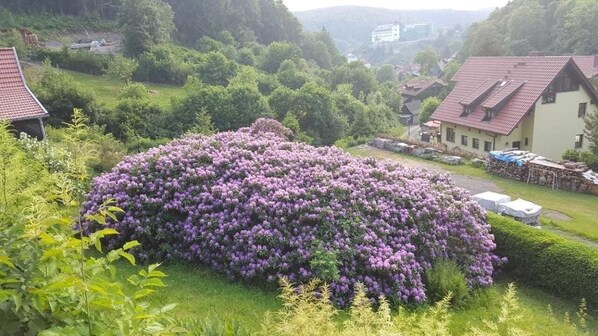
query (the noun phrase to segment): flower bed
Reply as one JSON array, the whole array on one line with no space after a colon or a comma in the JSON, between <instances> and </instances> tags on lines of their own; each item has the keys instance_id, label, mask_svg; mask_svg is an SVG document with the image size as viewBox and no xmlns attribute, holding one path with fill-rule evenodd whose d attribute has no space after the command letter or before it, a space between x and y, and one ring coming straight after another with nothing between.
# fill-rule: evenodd
<instances>
[{"instance_id":1,"label":"flower bed","mask_svg":"<svg viewBox=\"0 0 598 336\"><path fill-rule=\"evenodd\" d=\"M304 282L316 276L329 282L335 303L342 306L348 303L357 282L363 283L370 297L385 296L394 302L422 302L426 297L423 274L439 257L454 260L461 266L470 286L489 285L496 257L492 252L495 246L481 208L471 201L467 192L454 186L447 175L425 170L401 167L398 163L356 158L334 147L317 148L287 141L288 130L272 120L258 120L252 127L210 136L191 136L125 159L110 172L95 179L83 211L92 214L105 199L113 198L127 213L120 221L107 223L122 234L109 242L113 248L133 239L140 240L143 248L138 256L143 259L175 258L205 264L235 279L275 282L282 275L295 282Z\"/></svg>"}]
</instances>

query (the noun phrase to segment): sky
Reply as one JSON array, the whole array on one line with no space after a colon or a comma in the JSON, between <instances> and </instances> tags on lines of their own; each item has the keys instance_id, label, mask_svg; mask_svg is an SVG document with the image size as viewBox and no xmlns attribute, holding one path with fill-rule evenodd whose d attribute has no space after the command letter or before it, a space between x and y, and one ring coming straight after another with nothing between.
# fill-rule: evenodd
<instances>
[{"instance_id":1,"label":"sky","mask_svg":"<svg viewBox=\"0 0 598 336\"><path fill-rule=\"evenodd\" d=\"M397 0L282 0L291 11L299 11L337 6L355 5L362 6L377 7L395 9L447 9L470 10L475 10L485 8L503 7L510 0L419 0L415 1Z\"/></svg>"}]
</instances>

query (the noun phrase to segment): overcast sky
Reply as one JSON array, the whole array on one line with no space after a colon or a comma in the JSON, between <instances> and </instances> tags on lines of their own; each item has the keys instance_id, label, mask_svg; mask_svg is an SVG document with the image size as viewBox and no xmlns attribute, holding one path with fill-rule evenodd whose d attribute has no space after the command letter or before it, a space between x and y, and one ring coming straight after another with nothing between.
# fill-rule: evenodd
<instances>
[{"instance_id":1,"label":"overcast sky","mask_svg":"<svg viewBox=\"0 0 598 336\"><path fill-rule=\"evenodd\" d=\"M375 7L398 9L451 9L474 10L485 8L492 8L504 6L510 0L418 0L414 1L398 0L282 0L291 11L298 11L337 6L352 5Z\"/></svg>"}]
</instances>

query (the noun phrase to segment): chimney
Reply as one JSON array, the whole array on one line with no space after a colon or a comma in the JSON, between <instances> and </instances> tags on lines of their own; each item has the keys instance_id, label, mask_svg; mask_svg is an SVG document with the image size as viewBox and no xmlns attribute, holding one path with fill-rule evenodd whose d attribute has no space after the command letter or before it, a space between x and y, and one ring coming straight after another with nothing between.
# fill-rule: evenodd
<instances>
[{"instance_id":1,"label":"chimney","mask_svg":"<svg viewBox=\"0 0 598 336\"><path fill-rule=\"evenodd\" d=\"M594 55L594 64L593 62L594 68L598 68L598 55Z\"/></svg>"}]
</instances>

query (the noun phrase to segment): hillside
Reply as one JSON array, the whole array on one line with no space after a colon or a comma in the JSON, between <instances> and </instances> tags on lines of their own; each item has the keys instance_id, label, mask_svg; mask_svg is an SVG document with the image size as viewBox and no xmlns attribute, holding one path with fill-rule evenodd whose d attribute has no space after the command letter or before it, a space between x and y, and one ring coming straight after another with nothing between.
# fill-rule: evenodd
<instances>
[{"instance_id":1,"label":"hillside","mask_svg":"<svg viewBox=\"0 0 598 336\"><path fill-rule=\"evenodd\" d=\"M578 54L583 55L598 53L598 37L595 33L598 29L598 2L583 0L513 0L503 7L495 11L484 21L471 26L464 47L462 58L469 56L486 56L527 55L532 51L550 55Z\"/></svg>"},{"instance_id":2,"label":"hillside","mask_svg":"<svg viewBox=\"0 0 598 336\"><path fill-rule=\"evenodd\" d=\"M477 11L445 10L396 10L354 6L344 6L298 12L294 12L306 31L317 31L325 27L334 39L339 49L344 53L350 52L370 41L372 31L377 25L389 23L399 20L407 24L421 22L432 22L438 28L466 27L477 21L483 20L491 13L489 9Z\"/></svg>"}]
</instances>

